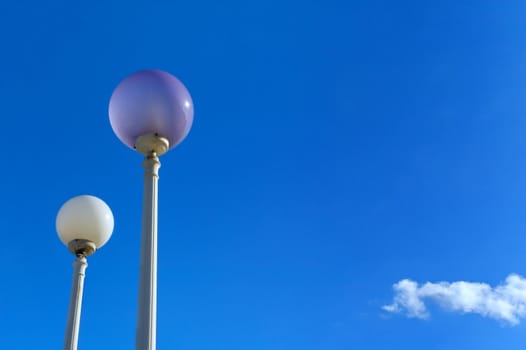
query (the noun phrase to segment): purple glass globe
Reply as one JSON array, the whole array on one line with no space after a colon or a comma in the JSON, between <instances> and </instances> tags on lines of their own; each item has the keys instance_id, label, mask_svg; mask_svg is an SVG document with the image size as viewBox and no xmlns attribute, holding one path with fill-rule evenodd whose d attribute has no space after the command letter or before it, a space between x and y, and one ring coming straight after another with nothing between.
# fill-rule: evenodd
<instances>
[{"instance_id":1,"label":"purple glass globe","mask_svg":"<svg viewBox=\"0 0 526 350\"><path fill-rule=\"evenodd\" d=\"M170 74L160 70L143 70L133 74L121 81L112 94L109 105L109 113L110 123L114 132L123 143L133 149L138 137L154 133L165 138L169 141L169 148L175 147L186 137L192 125L194 112L193 102L187 89L177 78Z\"/></svg>"}]
</instances>

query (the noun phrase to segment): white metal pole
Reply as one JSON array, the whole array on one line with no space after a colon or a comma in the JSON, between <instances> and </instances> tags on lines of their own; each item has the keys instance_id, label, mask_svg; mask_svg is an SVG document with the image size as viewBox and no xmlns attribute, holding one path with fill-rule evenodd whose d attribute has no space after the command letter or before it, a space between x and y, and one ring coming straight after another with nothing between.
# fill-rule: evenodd
<instances>
[{"instance_id":1,"label":"white metal pole","mask_svg":"<svg viewBox=\"0 0 526 350\"><path fill-rule=\"evenodd\" d=\"M88 264L86 259L83 255L79 255L73 264L74 267L73 280L70 300L66 330L64 344L64 350L77 350L80 319L82 302L85 273Z\"/></svg>"},{"instance_id":2,"label":"white metal pole","mask_svg":"<svg viewBox=\"0 0 526 350\"><path fill-rule=\"evenodd\" d=\"M158 170L160 167L160 161L155 152L151 152L145 159L143 163L144 173L144 187L142 221L142 231L140 261L138 313L136 339L136 350L156 350L156 315L157 293L157 213L158 191Z\"/></svg>"}]
</instances>

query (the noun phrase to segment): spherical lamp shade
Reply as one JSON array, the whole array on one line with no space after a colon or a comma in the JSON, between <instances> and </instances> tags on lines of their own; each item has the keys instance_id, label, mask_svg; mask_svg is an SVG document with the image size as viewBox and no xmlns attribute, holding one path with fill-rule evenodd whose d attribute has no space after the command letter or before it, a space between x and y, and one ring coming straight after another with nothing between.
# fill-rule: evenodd
<instances>
[{"instance_id":1,"label":"spherical lamp shade","mask_svg":"<svg viewBox=\"0 0 526 350\"><path fill-rule=\"evenodd\" d=\"M186 137L192 125L194 112L193 102L187 89L177 78L170 74L159 70L143 70L133 74L121 81L112 94L109 105L109 116L112 129L120 140L130 148L134 148L138 137L148 134L157 134L169 140L169 148L175 147Z\"/></svg>"},{"instance_id":2,"label":"spherical lamp shade","mask_svg":"<svg viewBox=\"0 0 526 350\"><path fill-rule=\"evenodd\" d=\"M114 226L114 218L110 208L105 202L98 198L90 195L82 195L73 198L64 203L57 214L56 221L56 229L60 239L66 246L72 241L78 239L92 241L98 249L103 246L109 239L112 233Z\"/></svg>"}]
</instances>

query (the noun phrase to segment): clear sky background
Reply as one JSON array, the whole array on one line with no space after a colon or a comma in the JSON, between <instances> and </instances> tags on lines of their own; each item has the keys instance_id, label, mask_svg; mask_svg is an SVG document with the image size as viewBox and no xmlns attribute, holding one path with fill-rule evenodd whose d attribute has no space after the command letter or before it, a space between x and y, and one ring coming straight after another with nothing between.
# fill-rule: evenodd
<instances>
[{"instance_id":1,"label":"clear sky background","mask_svg":"<svg viewBox=\"0 0 526 350\"><path fill-rule=\"evenodd\" d=\"M526 3L522 1L378 1L82 1L2 1L0 5L2 137L2 170L0 272L0 349L61 349L69 298L73 257L57 238L53 221L61 203L78 194L93 194L105 200L114 212L116 227L110 242L89 259L79 343L81 349L134 349L142 187L142 157L121 144L110 128L107 109L112 90L124 77L140 69L159 68L178 76L189 89L195 104L195 122L189 136L180 146L161 157L159 239L158 349L214 350L475 349L525 349L526 333L526 241Z\"/></svg>"}]
</instances>

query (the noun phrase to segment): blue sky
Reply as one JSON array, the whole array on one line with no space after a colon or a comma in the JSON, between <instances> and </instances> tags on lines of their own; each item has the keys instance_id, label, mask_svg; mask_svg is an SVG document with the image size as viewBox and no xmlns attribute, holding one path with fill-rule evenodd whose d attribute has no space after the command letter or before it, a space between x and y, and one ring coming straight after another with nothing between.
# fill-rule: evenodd
<instances>
[{"instance_id":1,"label":"blue sky","mask_svg":"<svg viewBox=\"0 0 526 350\"><path fill-rule=\"evenodd\" d=\"M159 232L158 349L232 350L449 349L523 349L526 338L524 327L526 237L526 39L526 4L522 1L269 1L253 2L171 1L59 2L16 1L0 3L3 178L0 313L0 342L5 349L56 349L62 346L70 287L73 258L55 235L54 219L61 203L78 194L93 194L107 201L115 215L115 231L109 243L89 259L79 345L83 349L130 349L134 347L142 186L141 157L119 142L109 124L107 111L110 95L120 80L139 69L156 68L170 72L186 83L195 104L195 123L185 142L161 158ZM515 321L500 312L505 308L515 316ZM506 279L518 280L512 289Z\"/></svg>"}]
</instances>

